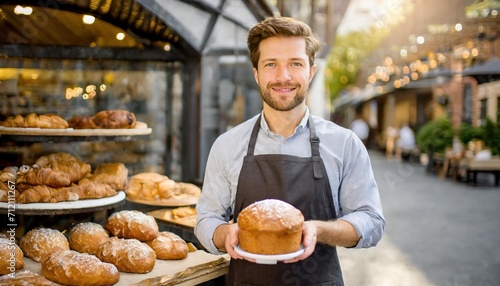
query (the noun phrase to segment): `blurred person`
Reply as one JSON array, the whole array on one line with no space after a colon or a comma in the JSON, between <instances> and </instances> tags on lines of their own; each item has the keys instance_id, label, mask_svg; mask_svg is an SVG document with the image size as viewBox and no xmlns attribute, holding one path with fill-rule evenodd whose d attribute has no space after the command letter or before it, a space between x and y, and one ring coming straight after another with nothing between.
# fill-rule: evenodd
<instances>
[{"instance_id":1,"label":"blurred person","mask_svg":"<svg viewBox=\"0 0 500 286\"><path fill-rule=\"evenodd\" d=\"M401 161L403 153L404 154L411 154L416 148L416 142L414 133L412 129L406 124L404 124L402 128L399 130L396 149L396 158Z\"/></svg>"},{"instance_id":2,"label":"blurred person","mask_svg":"<svg viewBox=\"0 0 500 286\"><path fill-rule=\"evenodd\" d=\"M370 131L370 127L362 117L359 113L356 119L352 121L349 127L354 133L358 136L365 146L367 146Z\"/></svg>"},{"instance_id":3,"label":"blurred person","mask_svg":"<svg viewBox=\"0 0 500 286\"><path fill-rule=\"evenodd\" d=\"M391 126L387 126L385 133L386 140L385 149L386 157L388 160L392 160L395 154L395 149L396 141L399 135L398 134L398 129Z\"/></svg>"},{"instance_id":4,"label":"blurred person","mask_svg":"<svg viewBox=\"0 0 500 286\"><path fill-rule=\"evenodd\" d=\"M374 177L368 152L358 137L350 130L311 114L304 100L315 71L314 58L321 45L317 37L305 23L286 17L270 17L251 28L247 39L254 75L263 100L263 111L219 136L213 144L208 157L201 196L197 205L197 221L194 234L209 252L216 254L229 253L231 258L226 285L344 285L336 247L366 248L374 246L380 241L384 232L385 224L378 188ZM283 200L293 205L303 213L305 220L302 239L304 251L300 256L271 265L256 264L254 260L238 255L234 249L238 244L238 213L254 202L270 198Z\"/></svg>"}]
</instances>

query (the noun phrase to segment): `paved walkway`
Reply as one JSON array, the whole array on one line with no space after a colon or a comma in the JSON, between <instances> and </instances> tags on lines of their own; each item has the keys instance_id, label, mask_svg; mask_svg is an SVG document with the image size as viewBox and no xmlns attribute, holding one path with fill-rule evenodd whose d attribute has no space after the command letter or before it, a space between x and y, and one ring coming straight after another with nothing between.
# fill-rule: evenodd
<instances>
[{"instance_id":1,"label":"paved walkway","mask_svg":"<svg viewBox=\"0 0 500 286\"><path fill-rule=\"evenodd\" d=\"M352 249L338 248L346 286L460 286L500 285L500 188L493 185L475 186L440 178L426 172L423 166L410 163L399 163L386 160L382 153L375 151L371 152L372 163L379 187L387 223L385 236L376 247L368 249Z\"/></svg>"}]
</instances>

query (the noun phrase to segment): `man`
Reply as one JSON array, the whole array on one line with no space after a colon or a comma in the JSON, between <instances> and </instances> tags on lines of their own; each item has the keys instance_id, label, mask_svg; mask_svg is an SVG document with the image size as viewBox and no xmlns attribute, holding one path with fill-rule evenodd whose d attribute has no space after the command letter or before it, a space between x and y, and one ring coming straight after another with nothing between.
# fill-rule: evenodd
<instances>
[{"instance_id":1,"label":"man","mask_svg":"<svg viewBox=\"0 0 500 286\"><path fill-rule=\"evenodd\" d=\"M231 259L227 285L299 285L343 285L342 275L336 252L336 246L361 248L374 246L382 237L385 225L377 185L374 179L370 161L366 148L353 132L310 114L305 102L308 87L316 70L313 59L320 47L320 42L307 25L294 19L283 17L271 17L254 26L249 32L248 45L255 78L263 100L263 112L224 133L215 141L209 154L201 197L197 205L198 218L195 233L200 242L212 253L230 253ZM237 216L242 209L256 201L269 198L284 200L301 210L305 218L302 243L305 250L300 256L272 265L261 265L237 254L233 248L238 245L238 233Z\"/></svg>"}]
</instances>

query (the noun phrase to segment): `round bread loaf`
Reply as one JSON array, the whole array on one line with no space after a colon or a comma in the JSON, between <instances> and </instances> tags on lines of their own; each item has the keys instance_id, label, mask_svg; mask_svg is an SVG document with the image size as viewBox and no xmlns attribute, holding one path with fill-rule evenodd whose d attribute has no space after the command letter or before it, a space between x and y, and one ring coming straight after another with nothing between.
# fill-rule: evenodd
<instances>
[{"instance_id":1,"label":"round bread loaf","mask_svg":"<svg viewBox=\"0 0 500 286\"><path fill-rule=\"evenodd\" d=\"M124 210L111 214L105 225L105 229L115 236L122 238L134 238L141 241L145 241L152 240L158 237L159 231L158 224L153 217L137 210Z\"/></svg>"},{"instance_id":2,"label":"round bread loaf","mask_svg":"<svg viewBox=\"0 0 500 286\"><path fill-rule=\"evenodd\" d=\"M47 228L37 228L31 230L22 237L20 241L19 245L22 250L24 255L38 262L40 262L45 256L53 253L57 251L69 250L69 244L67 238L59 231L55 229Z\"/></svg>"},{"instance_id":3,"label":"round bread loaf","mask_svg":"<svg viewBox=\"0 0 500 286\"><path fill-rule=\"evenodd\" d=\"M304 220L302 213L295 207L283 201L272 199L268 199L253 203L242 210L238 216L237 221L239 229L239 247L245 251L256 254L272 255L290 253L299 250L302 237L302 231Z\"/></svg>"},{"instance_id":4,"label":"round bread loaf","mask_svg":"<svg viewBox=\"0 0 500 286\"><path fill-rule=\"evenodd\" d=\"M116 266L119 271L134 273L147 273L153 270L156 260L156 255L153 249L148 245L135 239L125 239L116 237L112 237L100 246L94 255L104 262L110 263Z\"/></svg>"},{"instance_id":5,"label":"round bread loaf","mask_svg":"<svg viewBox=\"0 0 500 286\"><path fill-rule=\"evenodd\" d=\"M12 269L16 270L16 271L24 267L24 263L23 259L24 255L20 247L15 243L15 239L11 240L0 236L0 276L3 275L8 274L13 272ZM1 282L0 285L4 285Z\"/></svg>"},{"instance_id":6,"label":"round bread loaf","mask_svg":"<svg viewBox=\"0 0 500 286\"><path fill-rule=\"evenodd\" d=\"M109 239L109 235L107 231L99 224L92 222L84 222L78 224L71 228L68 237L69 244L71 249L75 250L82 253L94 254L99 246L105 242Z\"/></svg>"},{"instance_id":7,"label":"round bread loaf","mask_svg":"<svg viewBox=\"0 0 500 286\"><path fill-rule=\"evenodd\" d=\"M155 251L157 259L170 260L183 259L188 256L189 250L187 243L183 239L177 235L171 232L164 231L159 233L159 236L153 240L145 242Z\"/></svg>"}]
</instances>

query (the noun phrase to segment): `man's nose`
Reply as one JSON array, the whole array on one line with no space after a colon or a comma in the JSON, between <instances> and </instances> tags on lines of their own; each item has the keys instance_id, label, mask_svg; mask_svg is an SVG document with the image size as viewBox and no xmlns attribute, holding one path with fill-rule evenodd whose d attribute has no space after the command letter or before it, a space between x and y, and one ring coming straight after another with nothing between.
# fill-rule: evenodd
<instances>
[{"instance_id":1,"label":"man's nose","mask_svg":"<svg viewBox=\"0 0 500 286\"><path fill-rule=\"evenodd\" d=\"M276 80L281 81L286 81L291 79L291 76L289 70L287 66L280 66L282 67L278 67L276 76Z\"/></svg>"}]
</instances>

